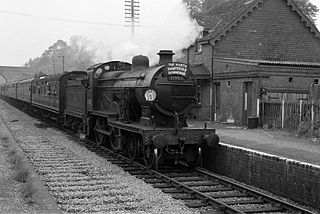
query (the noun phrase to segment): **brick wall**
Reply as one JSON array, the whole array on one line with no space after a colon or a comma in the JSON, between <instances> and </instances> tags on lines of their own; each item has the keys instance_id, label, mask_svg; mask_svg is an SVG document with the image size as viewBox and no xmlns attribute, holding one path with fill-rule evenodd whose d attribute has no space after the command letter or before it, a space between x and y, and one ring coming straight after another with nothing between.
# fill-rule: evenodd
<instances>
[{"instance_id":1,"label":"brick wall","mask_svg":"<svg viewBox=\"0 0 320 214\"><path fill-rule=\"evenodd\" d=\"M206 168L215 172L259 188L272 192L277 195L282 196L314 208L320 209L320 168L315 166L304 164L273 156L256 153L242 149L222 145L220 145L216 150L208 149L203 150L204 152L204 163Z\"/></svg>"},{"instance_id":2,"label":"brick wall","mask_svg":"<svg viewBox=\"0 0 320 214\"><path fill-rule=\"evenodd\" d=\"M220 41L216 43L215 50L215 56L240 58L255 59L280 60L287 61L320 61L319 55L320 53L320 39L315 37L314 33L311 33L309 28L305 26L305 23L301 21L301 17L296 12L291 10L291 6L288 6L286 0L267 0L257 8L235 27L234 27Z\"/></svg>"}]
</instances>

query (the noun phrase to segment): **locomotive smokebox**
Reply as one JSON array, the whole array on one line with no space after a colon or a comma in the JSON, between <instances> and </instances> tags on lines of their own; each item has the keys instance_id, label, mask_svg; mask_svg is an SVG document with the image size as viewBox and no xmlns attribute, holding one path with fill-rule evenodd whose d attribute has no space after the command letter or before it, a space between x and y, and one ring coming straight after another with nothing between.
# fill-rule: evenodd
<instances>
[{"instance_id":1,"label":"locomotive smokebox","mask_svg":"<svg viewBox=\"0 0 320 214\"><path fill-rule=\"evenodd\" d=\"M149 67L149 61L148 57L141 55L137 55L139 56L134 56L132 59L132 71L142 70L145 69Z\"/></svg>"},{"instance_id":2,"label":"locomotive smokebox","mask_svg":"<svg viewBox=\"0 0 320 214\"><path fill-rule=\"evenodd\" d=\"M174 54L172 50L160 50L159 53L156 54L158 54L160 58L159 59L159 64L165 64L169 62L171 62L174 60L172 59Z\"/></svg>"}]
</instances>

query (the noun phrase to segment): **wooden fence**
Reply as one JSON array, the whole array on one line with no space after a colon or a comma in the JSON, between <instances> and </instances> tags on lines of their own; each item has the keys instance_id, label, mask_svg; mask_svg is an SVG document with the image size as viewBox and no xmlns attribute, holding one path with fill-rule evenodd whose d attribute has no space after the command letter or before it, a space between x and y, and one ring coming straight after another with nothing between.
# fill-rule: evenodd
<instances>
[{"instance_id":1,"label":"wooden fence","mask_svg":"<svg viewBox=\"0 0 320 214\"><path fill-rule=\"evenodd\" d=\"M317 115L320 117L320 106L307 101L301 101L295 102L284 102L286 101L278 102L271 102L265 101L261 102L261 114L260 116L262 124L266 124L270 127L275 128L279 128L291 130L293 131L298 129L299 124L302 122L310 122L313 124Z\"/></svg>"}]
</instances>

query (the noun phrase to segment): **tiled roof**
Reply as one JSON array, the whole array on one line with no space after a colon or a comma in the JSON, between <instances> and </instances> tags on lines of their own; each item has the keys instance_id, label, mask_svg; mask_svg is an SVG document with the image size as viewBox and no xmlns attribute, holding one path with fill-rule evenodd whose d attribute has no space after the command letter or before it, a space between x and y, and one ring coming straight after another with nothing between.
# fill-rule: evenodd
<instances>
[{"instance_id":1,"label":"tiled roof","mask_svg":"<svg viewBox=\"0 0 320 214\"><path fill-rule=\"evenodd\" d=\"M204 37L199 41L205 41L213 39L214 41L220 39L220 37L226 35L230 31L233 26L237 26L246 16L256 8L268 0L206 0L206 12L204 16L200 22L205 28L209 30L209 34ZM306 26L310 28L310 31L315 33L317 37L320 37L320 33L315 26L303 13L296 5L292 0L282 0L287 2L288 6L292 7L292 10L297 12L301 16L301 20L305 23Z\"/></svg>"}]
</instances>

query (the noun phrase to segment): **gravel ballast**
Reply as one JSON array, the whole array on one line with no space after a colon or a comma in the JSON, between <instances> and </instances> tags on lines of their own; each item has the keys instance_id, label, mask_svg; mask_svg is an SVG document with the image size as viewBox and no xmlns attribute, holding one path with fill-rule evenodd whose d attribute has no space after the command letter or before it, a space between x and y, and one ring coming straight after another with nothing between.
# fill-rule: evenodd
<instances>
[{"instance_id":1,"label":"gravel ballast","mask_svg":"<svg viewBox=\"0 0 320 214\"><path fill-rule=\"evenodd\" d=\"M36 119L32 118L19 110L12 107L1 100L0 103L0 113L6 123L14 135L19 145L25 153L31 163L38 173L51 195L54 196L55 200L62 211L68 213L173 213L198 213L198 211L190 209L182 202L174 199L169 195L165 194L142 181L134 177L108 161L87 150L82 144L72 139L66 134L54 128L49 127L39 128L35 124L41 123Z\"/></svg>"}]
</instances>

